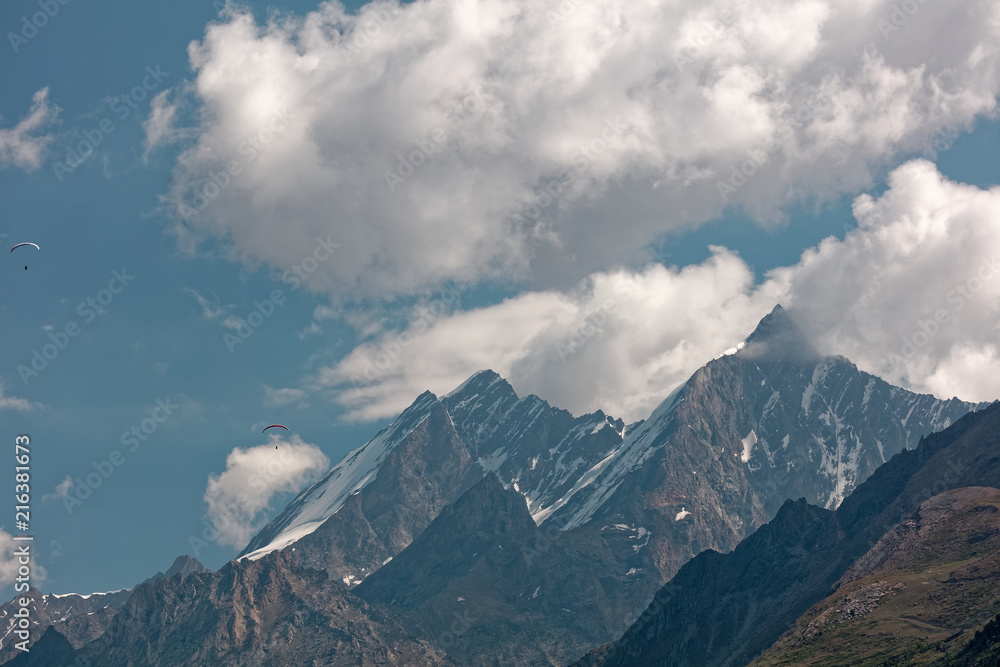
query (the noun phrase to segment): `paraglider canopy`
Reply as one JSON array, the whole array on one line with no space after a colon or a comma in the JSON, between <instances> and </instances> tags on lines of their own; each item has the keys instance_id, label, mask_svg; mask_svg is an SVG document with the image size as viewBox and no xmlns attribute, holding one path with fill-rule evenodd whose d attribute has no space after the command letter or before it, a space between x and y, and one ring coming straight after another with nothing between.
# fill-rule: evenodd
<instances>
[{"instance_id":1,"label":"paraglider canopy","mask_svg":"<svg viewBox=\"0 0 1000 667\"><path fill-rule=\"evenodd\" d=\"M289 432L291 431L286 427L282 425L278 424L274 424L268 426L263 429L262 433L266 432L268 429L275 428L281 428ZM275 449L277 449L278 448L276 444Z\"/></svg>"},{"instance_id":2,"label":"paraglider canopy","mask_svg":"<svg viewBox=\"0 0 1000 667\"><path fill-rule=\"evenodd\" d=\"M40 250L40 248L37 244L30 242L25 242L16 244L12 247L10 252L12 252L16 249L23 246L33 246L36 250ZM27 270L27 266L25 264L25 270Z\"/></svg>"}]
</instances>

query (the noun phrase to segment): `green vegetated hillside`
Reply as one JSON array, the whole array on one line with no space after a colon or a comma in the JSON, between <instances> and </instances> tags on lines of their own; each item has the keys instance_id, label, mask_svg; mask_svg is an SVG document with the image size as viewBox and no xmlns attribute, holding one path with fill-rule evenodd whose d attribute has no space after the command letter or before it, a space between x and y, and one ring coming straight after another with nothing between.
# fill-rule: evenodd
<instances>
[{"instance_id":1,"label":"green vegetated hillside","mask_svg":"<svg viewBox=\"0 0 1000 667\"><path fill-rule=\"evenodd\" d=\"M914 514L888 533L843 576L834 593L808 610L780 640L753 662L752 667L870 665L996 665L997 636L989 624L1000 609L1000 489L981 487L967 487L948 491L924 502Z\"/></svg>"}]
</instances>

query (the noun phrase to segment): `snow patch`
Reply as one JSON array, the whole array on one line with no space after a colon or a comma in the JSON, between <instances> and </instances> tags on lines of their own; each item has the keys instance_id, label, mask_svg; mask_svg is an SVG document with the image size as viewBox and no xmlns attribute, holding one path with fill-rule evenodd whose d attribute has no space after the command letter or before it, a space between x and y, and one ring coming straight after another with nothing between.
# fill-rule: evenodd
<instances>
[{"instance_id":1,"label":"snow patch","mask_svg":"<svg viewBox=\"0 0 1000 667\"><path fill-rule=\"evenodd\" d=\"M688 510L687 512L686 508L682 507L682 510L675 515L675 521L679 521L692 514Z\"/></svg>"},{"instance_id":2,"label":"snow patch","mask_svg":"<svg viewBox=\"0 0 1000 667\"><path fill-rule=\"evenodd\" d=\"M742 456L740 457L743 462L749 462L753 446L759 441L753 428L748 435L741 440L743 448Z\"/></svg>"},{"instance_id":3,"label":"snow patch","mask_svg":"<svg viewBox=\"0 0 1000 667\"><path fill-rule=\"evenodd\" d=\"M744 340L736 345L726 350L721 354L714 358L717 360L725 356L733 355L735 354L745 347L746 343Z\"/></svg>"},{"instance_id":4,"label":"snow patch","mask_svg":"<svg viewBox=\"0 0 1000 667\"><path fill-rule=\"evenodd\" d=\"M84 594L69 593L67 594L49 594L54 598L61 598L73 596L79 597L83 599L88 599L95 595L106 595L118 593L128 590L124 588L112 591Z\"/></svg>"}]
</instances>

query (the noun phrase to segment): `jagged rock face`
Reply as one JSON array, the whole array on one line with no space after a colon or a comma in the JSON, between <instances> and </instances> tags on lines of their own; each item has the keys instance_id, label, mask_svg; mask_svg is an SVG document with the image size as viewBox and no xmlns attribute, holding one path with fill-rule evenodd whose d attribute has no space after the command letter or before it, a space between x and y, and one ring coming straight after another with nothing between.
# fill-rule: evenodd
<instances>
[{"instance_id":1,"label":"jagged rock face","mask_svg":"<svg viewBox=\"0 0 1000 667\"><path fill-rule=\"evenodd\" d=\"M833 512L801 502L787 502L771 522L754 533L728 555L707 552L692 559L655 597L651 605L620 639L589 654L578 665L683 665L745 665L769 646L811 606L824 598L848 569L875 546L884 535L928 498L947 490L967 486L1000 487L1000 403L975 413L965 416L948 429L923 439L915 450L903 451L875 472Z\"/></svg>"},{"instance_id":2,"label":"jagged rock face","mask_svg":"<svg viewBox=\"0 0 1000 667\"><path fill-rule=\"evenodd\" d=\"M995 667L1000 661L1000 613L994 619L975 632L974 636L960 653L952 658L951 667Z\"/></svg>"},{"instance_id":3,"label":"jagged rock face","mask_svg":"<svg viewBox=\"0 0 1000 667\"><path fill-rule=\"evenodd\" d=\"M976 406L956 400L945 401L899 389L861 371L843 357L819 357L780 306L764 320L746 342L706 365L625 438L619 449L595 475L592 482L578 490L551 516L570 528L595 521L608 525L621 521L645 527L651 534L650 546L664 582L701 549L727 552L776 513L786 499L801 498L831 509L893 454L916 445L920 436L948 425Z\"/></svg>"},{"instance_id":4,"label":"jagged rock face","mask_svg":"<svg viewBox=\"0 0 1000 667\"><path fill-rule=\"evenodd\" d=\"M610 578L635 588L636 594L609 602L619 623L628 624L645 609L652 590L674 576L685 562L707 548L726 553L775 515L787 498L801 498L831 509L891 455L915 445L922 434L946 426L973 407L969 404L912 394L862 372L844 358L818 356L787 314L778 306L745 341L699 370L644 421L628 426L600 411L576 418L535 396L519 397L508 383L490 370L477 373L445 398L423 393L400 417L303 493L253 539L242 554L252 560L276 548L287 548L301 565L323 569L350 589L399 556L449 503L453 503L485 474L495 473L504 487L521 495L534 522L591 558L603 558ZM581 612L604 631L603 609L594 604Z\"/></svg>"},{"instance_id":5,"label":"jagged rock face","mask_svg":"<svg viewBox=\"0 0 1000 667\"><path fill-rule=\"evenodd\" d=\"M355 585L409 545L415 536L421 533L447 504L453 501L482 477L482 472L457 434L444 406L436 404L428 416L403 438L386 456L372 481L359 492L349 497L339 511L316 530L299 541L294 552L300 562L309 567L325 569L349 587Z\"/></svg>"},{"instance_id":6,"label":"jagged rock face","mask_svg":"<svg viewBox=\"0 0 1000 667\"><path fill-rule=\"evenodd\" d=\"M31 633L29 646L40 640L49 627L55 626L62 638L67 640L74 648L78 648L100 636L109 626L116 613L126 602L132 591L128 589L112 592L81 595L75 594L44 594L33 588L23 595L18 595L0 607L0 623L4 628L4 634L0 642L0 664L6 663L18 653L12 633L14 625L13 615L20 606L18 600L25 596L33 601L27 606L31 611ZM208 572L194 557L182 556L176 559L166 573L158 573L146 581L152 581L176 575L185 577L194 572ZM58 643L58 638L49 638Z\"/></svg>"},{"instance_id":7,"label":"jagged rock face","mask_svg":"<svg viewBox=\"0 0 1000 667\"><path fill-rule=\"evenodd\" d=\"M55 627L50 624L43 634L32 646L30 651L26 652L17 651L17 655L11 661L2 663L10 667L59 667L72 665L75 653L74 647L67 638L57 631Z\"/></svg>"},{"instance_id":8,"label":"jagged rock face","mask_svg":"<svg viewBox=\"0 0 1000 667\"><path fill-rule=\"evenodd\" d=\"M408 623L462 665L504 664L562 665L590 646L618 635L624 628L635 597L648 598L657 587L653 578L627 571L611 550L594 548L602 541L584 529L546 532L534 524L522 496L504 487L492 472L452 506L448 506L408 548L354 590L363 599L402 611ZM607 538L629 541L621 533Z\"/></svg>"},{"instance_id":9,"label":"jagged rock face","mask_svg":"<svg viewBox=\"0 0 1000 667\"><path fill-rule=\"evenodd\" d=\"M967 629L982 627L990 621L996 606L996 592L1000 577L1000 489L980 487L964 487L946 491L922 503L916 512L887 533L876 545L856 562L836 584L836 591L802 615L787 634L753 662L752 666L844 664L953 664L971 637Z\"/></svg>"},{"instance_id":10,"label":"jagged rock face","mask_svg":"<svg viewBox=\"0 0 1000 667\"><path fill-rule=\"evenodd\" d=\"M508 383L493 372L481 372L450 395L439 400L428 392L419 397L397 420L360 449L350 454L327 475L297 498L252 540L241 555L253 559L274 548L294 546L296 557L311 567L323 567L351 588L405 548L447 504L452 503L488 472L500 472L505 484L524 494L530 506L541 513L579 480L579 475L613 451L622 441L623 424L599 412L575 418L534 396L519 398Z\"/></svg>"},{"instance_id":11,"label":"jagged rock face","mask_svg":"<svg viewBox=\"0 0 1000 667\"><path fill-rule=\"evenodd\" d=\"M58 625L62 635L76 648L94 639L104 632L111 620L128 598L130 591L126 590L110 593L100 593L84 596L74 594L60 595L45 595L36 589L32 588L24 594L17 595L10 601L0 606L0 623L3 627L4 636L0 640L0 664L7 662L19 653L14 644L20 641L13 633L15 622L13 615L20 607L18 600L23 596L33 600L28 606L30 612L30 646L37 642L51 626Z\"/></svg>"},{"instance_id":12,"label":"jagged rock face","mask_svg":"<svg viewBox=\"0 0 1000 667\"><path fill-rule=\"evenodd\" d=\"M217 573L195 573L182 580L179 576L139 585L103 636L78 651L75 659L81 663L111 667L142 664L152 667L180 665L257 666L318 665L447 665L449 661L389 618L330 581L325 572L297 567L289 556L279 552L258 561L230 562Z\"/></svg>"}]
</instances>

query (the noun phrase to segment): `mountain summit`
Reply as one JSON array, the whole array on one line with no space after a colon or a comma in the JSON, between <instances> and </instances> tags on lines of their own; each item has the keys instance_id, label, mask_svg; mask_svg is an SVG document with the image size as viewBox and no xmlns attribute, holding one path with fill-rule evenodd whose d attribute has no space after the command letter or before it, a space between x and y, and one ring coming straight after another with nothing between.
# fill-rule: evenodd
<instances>
[{"instance_id":1,"label":"mountain summit","mask_svg":"<svg viewBox=\"0 0 1000 667\"><path fill-rule=\"evenodd\" d=\"M922 435L946 427L975 406L955 399L947 401L906 391L862 371L842 357L820 357L789 314L779 304L742 343L700 369L641 422L628 426L600 410L577 418L534 395L520 397L506 380L491 370L478 371L445 397L426 392L365 445L350 453L316 484L300 494L248 544L240 557L252 559L295 545L295 557L308 566L324 569L348 587L354 587L407 547L439 513L490 472L507 488L521 495L536 525L553 524L561 531L606 529L602 539L624 525L637 540L618 555L626 561L649 550L651 559L624 568L649 571L662 583L693 555L708 547L725 552L774 516L786 498L802 498L831 510L882 463L901 450L914 447Z\"/></svg>"},{"instance_id":2,"label":"mountain summit","mask_svg":"<svg viewBox=\"0 0 1000 667\"><path fill-rule=\"evenodd\" d=\"M762 319L755 330L744 342L741 352L743 356L757 359L778 360L786 360L791 362L806 363L820 360L820 356L811 343L781 305L776 305L772 311Z\"/></svg>"}]
</instances>

